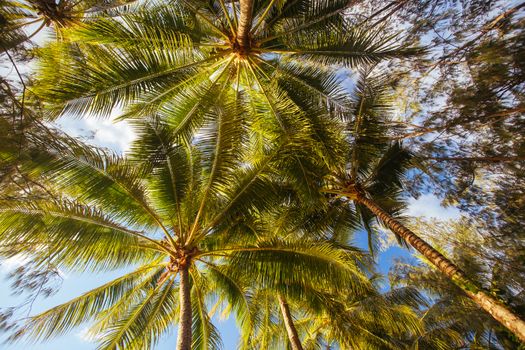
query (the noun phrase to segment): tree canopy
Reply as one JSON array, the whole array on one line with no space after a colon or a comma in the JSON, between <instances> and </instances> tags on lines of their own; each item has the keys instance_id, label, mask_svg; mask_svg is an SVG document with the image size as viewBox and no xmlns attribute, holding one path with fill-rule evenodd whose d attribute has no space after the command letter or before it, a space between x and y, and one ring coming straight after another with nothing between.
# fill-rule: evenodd
<instances>
[{"instance_id":1,"label":"tree canopy","mask_svg":"<svg viewBox=\"0 0 525 350\"><path fill-rule=\"evenodd\" d=\"M0 310L0 326L8 343L38 342L62 335L81 325L89 325L89 335L99 349L154 349L161 338L177 329L177 350L222 349L222 340L213 316L219 313L235 319L239 332L238 349L520 349L525 346L524 145L524 45L525 3L494 0L366 0L180 0L96 1L0 0L0 245L0 260L23 257L28 263L10 272L11 290L26 297L21 305ZM62 272L95 274L112 271L120 276L42 313L31 312L33 304L61 289ZM135 137L125 151L98 145L63 126L64 119L101 125L103 120L129 125ZM432 197L461 213L453 219L414 217L414 205ZM394 241L407 251L390 264L382 262Z\"/></svg>"}]
</instances>

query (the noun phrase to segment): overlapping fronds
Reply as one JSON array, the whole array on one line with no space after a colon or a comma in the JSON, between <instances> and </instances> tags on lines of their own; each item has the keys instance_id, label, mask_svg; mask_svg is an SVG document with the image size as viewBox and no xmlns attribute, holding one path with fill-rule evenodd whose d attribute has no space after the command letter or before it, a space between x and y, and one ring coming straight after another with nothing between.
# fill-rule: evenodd
<instances>
[{"instance_id":1,"label":"overlapping fronds","mask_svg":"<svg viewBox=\"0 0 525 350\"><path fill-rule=\"evenodd\" d=\"M262 26L261 37L265 45L272 46L282 42L289 38L302 37L306 36L311 33L322 31L332 32L340 29L344 21L344 11L357 3L357 1L347 0L324 1L326 0L304 1L284 1L280 4L275 4L270 10Z\"/></svg>"},{"instance_id":2,"label":"overlapping fronds","mask_svg":"<svg viewBox=\"0 0 525 350\"><path fill-rule=\"evenodd\" d=\"M249 287L250 283L249 278L237 278L229 273L227 266L206 262L206 269L203 271L210 291L221 290L221 293L216 293L217 303L227 302L229 310L233 310L238 327L243 330L242 334L250 334L252 330L254 321L253 316L254 311L252 308L252 292Z\"/></svg>"},{"instance_id":3,"label":"overlapping fronds","mask_svg":"<svg viewBox=\"0 0 525 350\"><path fill-rule=\"evenodd\" d=\"M328 159L335 159L337 147L331 148L331 140L337 142L337 128L328 122L349 108L333 64L340 63L355 67L391 58L417 54L419 50L402 48L393 43L395 39L364 28L354 28L342 18L344 10L353 5L353 1L258 1L254 3L250 46L244 49L237 39L239 4L222 1L206 2L152 2L139 7L133 14L125 12L117 17L107 16L91 19L81 27L68 31L68 41L51 45L41 50L40 79L34 91L44 99L51 119L63 114L108 116L118 109L122 118L142 119L157 115L174 126L174 132L188 139L212 122L206 117L213 109L213 101L229 99L234 107L250 111L247 132L264 145L279 131L286 134L304 133L304 138L315 142L308 146Z\"/></svg>"},{"instance_id":4,"label":"overlapping fronds","mask_svg":"<svg viewBox=\"0 0 525 350\"><path fill-rule=\"evenodd\" d=\"M336 166L332 168L332 176L327 183L329 187L335 187L335 192L328 188L327 193L338 193L337 188L345 188L355 183L363 193L370 198L388 213L402 219L400 215L406 204L401 194L403 187L403 181L408 171L418 166L414 160L413 155L399 143L389 141L385 136L389 122L393 116L394 111L393 90L396 83L380 72L372 69L360 70L352 95L350 103L351 107L346 113L347 157L345 162L339 162L344 166ZM368 234L369 251L374 254L378 249L379 242L378 233L374 225L376 218L367 208L355 200L353 204L354 217L358 218L360 225ZM344 189L340 195L344 197Z\"/></svg>"},{"instance_id":5,"label":"overlapping fronds","mask_svg":"<svg viewBox=\"0 0 525 350\"><path fill-rule=\"evenodd\" d=\"M409 291L403 289L390 291L387 295L382 295L375 292L354 296L348 293L348 299L342 298L340 292L331 296L325 292L317 293L318 300L313 299L314 305L323 310L324 317L317 319L312 315L310 320L317 326L317 331L324 335L326 341L338 343L341 347L380 349L397 349L404 348L402 339L409 334L418 335L422 333L422 326L418 316L410 306L420 306L423 298L413 290Z\"/></svg>"},{"instance_id":6,"label":"overlapping fronds","mask_svg":"<svg viewBox=\"0 0 525 350\"><path fill-rule=\"evenodd\" d=\"M344 249L327 241L270 239L258 241L256 246L250 246L235 248L228 248L216 253L227 254L232 266L242 266L242 270L237 273L245 273L251 276L261 285L270 288L287 290L287 285L298 285L305 286L314 283L321 285L328 282L343 285L347 288L358 291L367 288L367 284L356 263L353 251Z\"/></svg>"},{"instance_id":7,"label":"overlapping fronds","mask_svg":"<svg viewBox=\"0 0 525 350\"><path fill-rule=\"evenodd\" d=\"M294 318L294 323L304 348L318 349L330 344L344 348L369 349L403 349L408 348L405 342L410 337L417 337L423 334L423 324L415 310L425 302L423 298L415 289L395 289L383 295L370 290L359 293L333 286L320 286L314 283L306 288L307 293L298 299L292 294L285 294ZM254 296L253 303L256 307L257 315L252 344L253 348L263 349L262 344L271 344L277 349L285 349L288 342L275 292L259 291ZM291 288L305 288L291 284Z\"/></svg>"},{"instance_id":8,"label":"overlapping fronds","mask_svg":"<svg viewBox=\"0 0 525 350\"><path fill-rule=\"evenodd\" d=\"M152 258L160 248L151 242L149 238L141 232L131 230L114 221L95 207L87 206L72 202L63 201L54 203L44 201L34 202L9 200L3 202L0 210L1 224L1 239L7 246L30 245L41 248L32 252L42 264L48 260L61 267L74 270L89 270L94 271L112 269L126 266L131 262Z\"/></svg>"},{"instance_id":9,"label":"overlapping fronds","mask_svg":"<svg viewBox=\"0 0 525 350\"><path fill-rule=\"evenodd\" d=\"M54 188L65 196L76 199L77 201L96 205L107 214L125 225L137 227L150 227L158 225L158 217L153 211L148 200L143 180L148 171L148 166L119 157L104 150L83 147L77 144L70 151L61 153L41 152L34 154L32 161L24 164L24 170L34 176L41 176L47 183L52 182Z\"/></svg>"},{"instance_id":10,"label":"overlapping fronds","mask_svg":"<svg viewBox=\"0 0 525 350\"><path fill-rule=\"evenodd\" d=\"M150 347L155 344L163 333L168 330L172 324L174 311L178 300L177 289L172 278L150 286L143 293L141 297L134 302L127 305L120 306L126 308L120 312L119 319L107 327L100 336L101 340L98 349L141 349Z\"/></svg>"},{"instance_id":11,"label":"overlapping fronds","mask_svg":"<svg viewBox=\"0 0 525 350\"><path fill-rule=\"evenodd\" d=\"M155 53L149 52L145 49L129 49L106 45L88 44L81 46L71 44L65 47L60 42L48 46L39 62L42 76L51 80L59 69L61 82L59 86L42 86L46 101L55 107L50 112L50 117L55 117L61 113L67 113L71 115L81 115L88 114L108 117L115 108L121 108L133 102L138 102L141 108L147 101L149 109L153 103L147 96L164 93L177 87L179 92L185 87L196 84L195 78L202 83L205 78L201 75L195 77L196 69L199 65L207 66L221 56L218 55L210 56L195 50L175 47ZM39 93L40 88L36 87L34 92ZM63 105L60 101L66 101Z\"/></svg>"},{"instance_id":12,"label":"overlapping fronds","mask_svg":"<svg viewBox=\"0 0 525 350\"><path fill-rule=\"evenodd\" d=\"M367 176L370 172L374 162L383 155L383 153L388 146L388 142L383 138L386 130L386 122L392 117L393 109L393 97L392 84L387 77L382 76L380 72L375 72L368 70L363 70L359 74L353 93L352 108L347 118L349 121L347 128L350 141L350 152L349 159L352 176Z\"/></svg>"},{"instance_id":13,"label":"overlapping fronds","mask_svg":"<svg viewBox=\"0 0 525 350\"><path fill-rule=\"evenodd\" d=\"M260 289L254 294L252 303L255 311L255 324L248 334L242 333L241 336L248 339L247 343L240 346L241 349L264 349L273 348L277 349L285 347L287 343L286 338L286 332L277 308L279 308L276 296L274 291Z\"/></svg>"}]
</instances>

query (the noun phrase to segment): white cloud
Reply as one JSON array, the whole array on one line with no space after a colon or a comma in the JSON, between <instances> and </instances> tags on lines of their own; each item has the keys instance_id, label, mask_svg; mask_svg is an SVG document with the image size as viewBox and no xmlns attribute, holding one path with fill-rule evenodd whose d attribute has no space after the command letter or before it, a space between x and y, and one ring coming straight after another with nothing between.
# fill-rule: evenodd
<instances>
[{"instance_id":1,"label":"white cloud","mask_svg":"<svg viewBox=\"0 0 525 350\"><path fill-rule=\"evenodd\" d=\"M89 329L88 327L85 327L75 334L78 338L85 342L87 342L89 343L93 341L93 336L90 334Z\"/></svg>"},{"instance_id":2,"label":"white cloud","mask_svg":"<svg viewBox=\"0 0 525 350\"><path fill-rule=\"evenodd\" d=\"M19 254L18 254L14 256L6 259L1 259L0 262L0 271L5 272L9 272L23 265L28 262L29 258L27 255Z\"/></svg>"},{"instance_id":3,"label":"white cloud","mask_svg":"<svg viewBox=\"0 0 525 350\"><path fill-rule=\"evenodd\" d=\"M31 257L25 254L18 254L14 256L6 259L0 259L0 272L5 273L9 273L19 267L29 263L31 259ZM64 280L68 278L68 275L60 269L57 269L56 271L60 277Z\"/></svg>"},{"instance_id":4,"label":"white cloud","mask_svg":"<svg viewBox=\"0 0 525 350\"><path fill-rule=\"evenodd\" d=\"M98 146L106 147L120 153L125 153L136 136L129 123L123 121L115 122L112 118L108 119L85 118L81 119L74 119L70 117L62 117L57 122L60 129L72 136L85 138L88 143Z\"/></svg>"},{"instance_id":5,"label":"white cloud","mask_svg":"<svg viewBox=\"0 0 525 350\"><path fill-rule=\"evenodd\" d=\"M408 216L415 217L419 217L423 216L427 217L431 217L443 220L459 218L460 216L460 211L456 208L451 206L447 207L442 206L439 198L431 194L427 194L420 196L417 200L413 198L410 198L407 212Z\"/></svg>"},{"instance_id":6,"label":"white cloud","mask_svg":"<svg viewBox=\"0 0 525 350\"><path fill-rule=\"evenodd\" d=\"M102 339L104 334L102 333L93 333L92 329L90 328L94 325L90 323L85 326L76 333L75 334L76 337L87 343L93 343L100 342Z\"/></svg>"},{"instance_id":7,"label":"white cloud","mask_svg":"<svg viewBox=\"0 0 525 350\"><path fill-rule=\"evenodd\" d=\"M125 122L114 123L113 121L107 120L101 121L92 119L88 119L87 122L90 127L95 131L93 142L97 145L104 146L115 149L116 151L125 152L129 149L130 144L135 138L135 134L129 124Z\"/></svg>"}]
</instances>

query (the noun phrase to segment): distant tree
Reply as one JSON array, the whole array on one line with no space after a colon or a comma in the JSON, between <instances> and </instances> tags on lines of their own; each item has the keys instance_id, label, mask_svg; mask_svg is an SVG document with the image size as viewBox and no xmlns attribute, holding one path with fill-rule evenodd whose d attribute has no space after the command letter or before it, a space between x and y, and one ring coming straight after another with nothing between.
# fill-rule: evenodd
<instances>
[{"instance_id":1,"label":"distant tree","mask_svg":"<svg viewBox=\"0 0 525 350\"><path fill-rule=\"evenodd\" d=\"M525 271L522 267L523 245L514 252L495 246L494 238L486 231L485 225L470 224L466 218L456 221L443 222L435 220L416 220L410 225L425 233L425 237L450 255L466 273L482 285L493 295L521 315L525 315L525 293L522 283ZM393 285L409 285L419 288L431 297L433 301L429 308L422 311L441 321L443 325L454 330L460 337L460 344L465 347L474 348L488 348L521 349L519 340L511 333L485 314L456 287L423 260L416 265L400 260L391 268L390 277Z\"/></svg>"},{"instance_id":2,"label":"distant tree","mask_svg":"<svg viewBox=\"0 0 525 350\"><path fill-rule=\"evenodd\" d=\"M384 12L395 11L380 24L390 29L405 25L410 34L405 38L424 44L428 43L429 50L425 61L404 61L389 67L392 74L400 78L397 92L398 114L387 132L392 139L405 142L424 161L430 172L414 176L410 185L412 193L416 196L422 192L432 191L442 197L449 203L459 204L460 208L475 214L492 195L490 188L504 187L508 189L521 183L525 160L523 135L525 131L523 122L525 78L523 67L525 22L523 18L525 3L501 1L447 1L432 0L420 2L399 1L397 7L381 1L377 1L377 8ZM480 185L496 181L496 186Z\"/></svg>"}]
</instances>

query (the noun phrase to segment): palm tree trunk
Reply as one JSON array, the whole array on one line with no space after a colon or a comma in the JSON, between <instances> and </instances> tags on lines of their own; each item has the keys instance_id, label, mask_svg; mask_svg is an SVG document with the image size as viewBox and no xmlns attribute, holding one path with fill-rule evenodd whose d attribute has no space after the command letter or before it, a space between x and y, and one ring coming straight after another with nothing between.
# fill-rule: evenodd
<instances>
[{"instance_id":1,"label":"palm tree trunk","mask_svg":"<svg viewBox=\"0 0 525 350\"><path fill-rule=\"evenodd\" d=\"M249 36L252 25L253 13L253 0L240 0L240 16L237 31L237 42L241 48L246 48L250 46L250 40Z\"/></svg>"},{"instance_id":2,"label":"palm tree trunk","mask_svg":"<svg viewBox=\"0 0 525 350\"><path fill-rule=\"evenodd\" d=\"M290 343L293 350L303 350L297 331L294 324L288 304L284 298L280 293L278 297L280 307L284 321Z\"/></svg>"},{"instance_id":3,"label":"palm tree trunk","mask_svg":"<svg viewBox=\"0 0 525 350\"><path fill-rule=\"evenodd\" d=\"M189 278L189 266L187 265L179 269L180 280L179 291L180 315L178 330L177 350L191 350L192 338L192 318L191 295L190 297L191 289Z\"/></svg>"},{"instance_id":4,"label":"palm tree trunk","mask_svg":"<svg viewBox=\"0 0 525 350\"><path fill-rule=\"evenodd\" d=\"M386 224L395 234L402 238L419 252L436 267L456 284L479 306L518 337L521 341L525 342L525 322L521 319L504 305L480 289L455 265L430 245L392 217L374 202L360 194L356 199L357 202L364 205Z\"/></svg>"}]
</instances>

